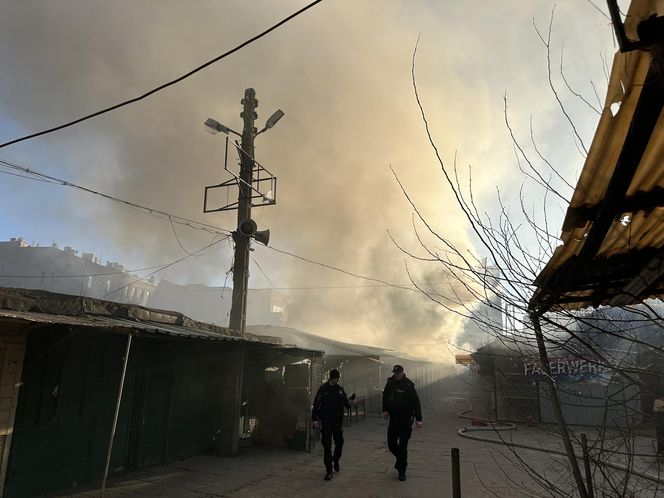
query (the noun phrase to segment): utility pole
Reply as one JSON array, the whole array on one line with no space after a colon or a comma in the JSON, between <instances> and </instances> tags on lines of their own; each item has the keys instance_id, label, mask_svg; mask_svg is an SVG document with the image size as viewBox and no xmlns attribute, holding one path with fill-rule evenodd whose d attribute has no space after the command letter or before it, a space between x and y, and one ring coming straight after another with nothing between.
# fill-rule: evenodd
<instances>
[{"instance_id":1,"label":"utility pole","mask_svg":"<svg viewBox=\"0 0 664 498\"><path fill-rule=\"evenodd\" d=\"M251 207L276 205L276 177L254 159L254 141L256 136L272 128L285 114L281 109L277 110L266 121L264 128L257 132L255 125L258 103L254 88L247 88L242 100L243 110L240 115L243 119L243 130L241 134L209 117L204 124L206 131L212 134L224 133L226 137L226 149L224 163L224 170L232 175L231 179L218 184L205 187L203 213L237 210L237 228L232 234L235 245L235 255L233 267L233 289L229 328L241 334L245 332L247 300L250 239L252 238L267 246L269 241L270 230L258 231L256 223L251 218ZM208 193L216 189L233 189L238 187L238 200L219 207L209 207L208 202ZM241 137L241 145L232 144L238 151L240 159L240 168L239 175L228 167L229 133Z\"/></svg>"},{"instance_id":2,"label":"utility pole","mask_svg":"<svg viewBox=\"0 0 664 498\"><path fill-rule=\"evenodd\" d=\"M268 118L264 128L259 131L254 126L257 115L258 100L253 88L247 88L242 99L243 110L240 115L243 119L243 129L241 134L211 118L204 122L205 130L213 134L222 133L226 134L226 148L224 164L224 170L232 175L231 179L218 184L205 187L203 213L233 210L237 208L237 225L232 234L235 245L235 252L233 268L233 289L229 328L239 334L244 334L245 330L249 271L249 256L251 237L267 246L269 240L270 230L258 231L256 223L251 219L251 206L266 206L276 204L276 177L254 159L254 140L257 135L272 128L284 115L284 111L278 110ZM239 440L240 420L242 413L242 396L244 381L245 351L241 344L234 347L229 347L223 363L227 372L223 378L223 388L228 394L221 418L223 430L221 434L220 447L221 453L227 456L237 455L239 451ZM217 189L232 189L238 187L238 200L216 208L209 208L208 203L208 192ZM240 168L239 175L228 168L228 149L230 132L241 138L241 145L234 144L240 155Z\"/></svg>"},{"instance_id":3,"label":"utility pole","mask_svg":"<svg viewBox=\"0 0 664 498\"><path fill-rule=\"evenodd\" d=\"M254 124L257 117L256 109L258 105L254 88L247 88L242 100L243 108L241 115L244 124L241 139L239 196L238 201L237 230L233 232L233 239L235 243L235 250L233 270L233 292L229 328L243 334L245 331L248 281L249 273L249 260L250 236L244 234L240 228L243 222L251 219L252 189L254 162L254 138L257 132Z\"/></svg>"}]
</instances>

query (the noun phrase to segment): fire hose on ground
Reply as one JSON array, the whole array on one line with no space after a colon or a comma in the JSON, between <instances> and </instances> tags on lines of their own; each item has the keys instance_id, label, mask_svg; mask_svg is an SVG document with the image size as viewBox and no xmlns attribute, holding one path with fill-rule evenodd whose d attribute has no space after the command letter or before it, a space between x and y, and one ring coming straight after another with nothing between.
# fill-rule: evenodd
<instances>
[{"instance_id":1,"label":"fire hose on ground","mask_svg":"<svg viewBox=\"0 0 664 498\"><path fill-rule=\"evenodd\" d=\"M488 419L472 417L466 415L473 411L472 404L469 409L461 411L457 414L460 418L470 420L482 422L487 425L468 427L463 427L457 431L458 435L468 439L511 447L520 448L558 455L567 456L564 451L533 445L523 443L509 442L499 439L476 435L469 434L469 432L483 432L490 431L494 432L508 430L515 430L517 426L513 423L507 422L494 422ZM660 484L664 484L664 479L658 476L634 470L633 468L620 464L605 461L601 463L605 466L655 482ZM575 457L579 460L583 460L583 456L575 454Z\"/></svg>"}]
</instances>

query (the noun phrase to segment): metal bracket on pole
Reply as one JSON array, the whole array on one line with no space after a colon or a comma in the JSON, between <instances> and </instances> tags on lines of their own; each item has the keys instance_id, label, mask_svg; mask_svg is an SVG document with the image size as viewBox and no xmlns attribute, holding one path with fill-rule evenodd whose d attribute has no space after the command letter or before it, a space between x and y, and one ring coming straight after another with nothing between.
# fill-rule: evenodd
<instances>
[{"instance_id":1,"label":"metal bracket on pole","mask_svg":"<svg viewBox=\"0 0 664 498\"><path fill-rule=\"evenodd\" d=\"M231 189L236 186L239 189L241 185L245 185L251 189L251 207L257 207L275 205L277 192L277 178L254 158L250 158L253 163L251 184L245 181L237 174L232 171L228 168L228 150L229 138L226 136L226 141L224 165L224 170L231 174L232 178L217 185L206 186L204 192L204 200L203 213L226 211L234 210L238 209L239 201L228 202L221 207L211 208L208 207L209 197L209 192L218 189ZM231 143L237 150L241 158L243 154L247 154L235 143Z\"/></svg>"}]
</instances>

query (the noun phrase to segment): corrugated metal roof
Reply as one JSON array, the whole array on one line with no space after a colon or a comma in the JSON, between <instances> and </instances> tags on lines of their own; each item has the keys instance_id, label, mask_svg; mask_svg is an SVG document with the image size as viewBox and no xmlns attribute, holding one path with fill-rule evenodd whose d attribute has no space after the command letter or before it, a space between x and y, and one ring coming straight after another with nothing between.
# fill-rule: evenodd
<instances>
[{"instance_id":1,"label":"corrugated metal roof","mask_svg":"<svg viewBox=\"0 0 664 498\"><path fill-rule=\"evenodd\" d=\"M378 347L347 343L316 335L310 333L287 327L267 325L247 326L247 331L255 334L273 336L281 338L285 343L308 349L320 350L324 352L328 355L351 356L370 356L393 355L394 351Z\"/></svg>"},{"instance_id":2,"label":"corrugated metal roof","mask_svg":"<svg viewBox=\"0 0 664 498\"><path fill-rule=\"evenodd\" d=\"M36 312L30 312L16 311L0 309L0 318L7 319L14 321L53 324L58 324L76 326L99 327L106 327L106 325L100 321L92 319L86 316L72 316L48 314Z\"/></svg>"},{"instance_id":3,"label":"corrugated metal roof","mask_svg":"<svg viewBox=\"0 0 664 498\"><path fill-rule=\"evenodd\" d=\"M534 283L537 288L529 306L534 310L554 307L579 308L604 304L624 305L664 295L664 155L664 61L652 56L653 52L664 54L664 40L659 39L656 51L638 50L615 55L604 108L590 149L567 212L561 235L562 245L558 247ZM664 15L664 0L634 0L630 6L625 24L626 34L633 40L638 40L638 24L653 14Z\"/></svg>"},{"instance_id":4,"label":"corrugated metal roof","mask_svg":"<svg viewBox=\"0 0 664 498\"><path fill-rule=\"evenodd\" d=\"M146 321L141 321L105 316L84 315L78 316L55 315L37 312L25 312L6 310L0 310L0 318L25 322L75 326L80 327L110 329L123 329L183 337L216 340L242 341L249 342L264 342L255 336L244 337L227 335L168 324Z\"/></svg>"},{"instance_id":5,"label":"corrugated metal roof","mask_svg":"<svg viewBox=\"0 0 664 498\"><path fill-rule=\"evenodd\" d=\"M294 354L309 356L322 354L321 350L304 348L297 345L285 345L280 338L274 336L250 334L239 335L228 329L201 323L199 327L174 324L136 318L127 318L107 314L101 315L91 313L61 314L38 311L31 311L4 309L0 309L0 324L10 322L14 329L17 324L27 324L33 323L40 324L64 325L94 329L104 329L129 333L131 331L148 334L155 334L182 338L259 344L268 346ZM13 289L1 289L0 294L10 294L19 308L24 304L21 298L26 298L32 302L31 292L22 290L18 293ZM43 298L46 294L50 300L48 304L57 308L57 301L58 297L70 307L72 301L83 298L46 293L33 293ZM142 309L138 315L159 317L163 314L157 310ZM186 319L184 323L191 324L200 323ZM99 309L99 303L95 303L94 309ZM137 313L129 313L131 317ZM171 320L169 315L165 320ZM117 306L116 302L111 305Z\"/></svg>"},{"instance_id":6,"label":"corrugated metal roof","mask_svg":"<svg viewBox=\"0 0 664 498\"><path fill-rule=\"evenodd\" d=\"M214 340L253 342L260 342L251 337L243 337L223 334L181 326L148 321L138 321L112 317L104 319L109 328L127 328L149 333L153 333L185 338L190 338Z\"/></svg>"}]
</instances>

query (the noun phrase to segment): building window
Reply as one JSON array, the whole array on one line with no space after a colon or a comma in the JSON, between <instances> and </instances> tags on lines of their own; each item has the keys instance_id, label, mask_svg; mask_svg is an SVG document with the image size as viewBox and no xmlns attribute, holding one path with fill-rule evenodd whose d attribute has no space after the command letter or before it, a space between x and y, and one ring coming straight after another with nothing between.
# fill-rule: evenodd
<instances>
[{"instance_id":1,"label":"building window","mask_svg":"<svg viewBox=\"0 0 664 498\"><path fill-rule=\"evenodd\" d=\"M282 306L278 305L272 305L272 312L275 313L282 313L284 310Z\"/></svg>"},{"instance_id":2,"label":"building window","mask_svg":"<svg viewBox=\"0 0 664 498\"><path fill-rule=\"evenodd\" d=\"M92 287L92 277L88 276L90 277L87 277L87 286L90 290Z\"/></svg>"}]
</instances>

